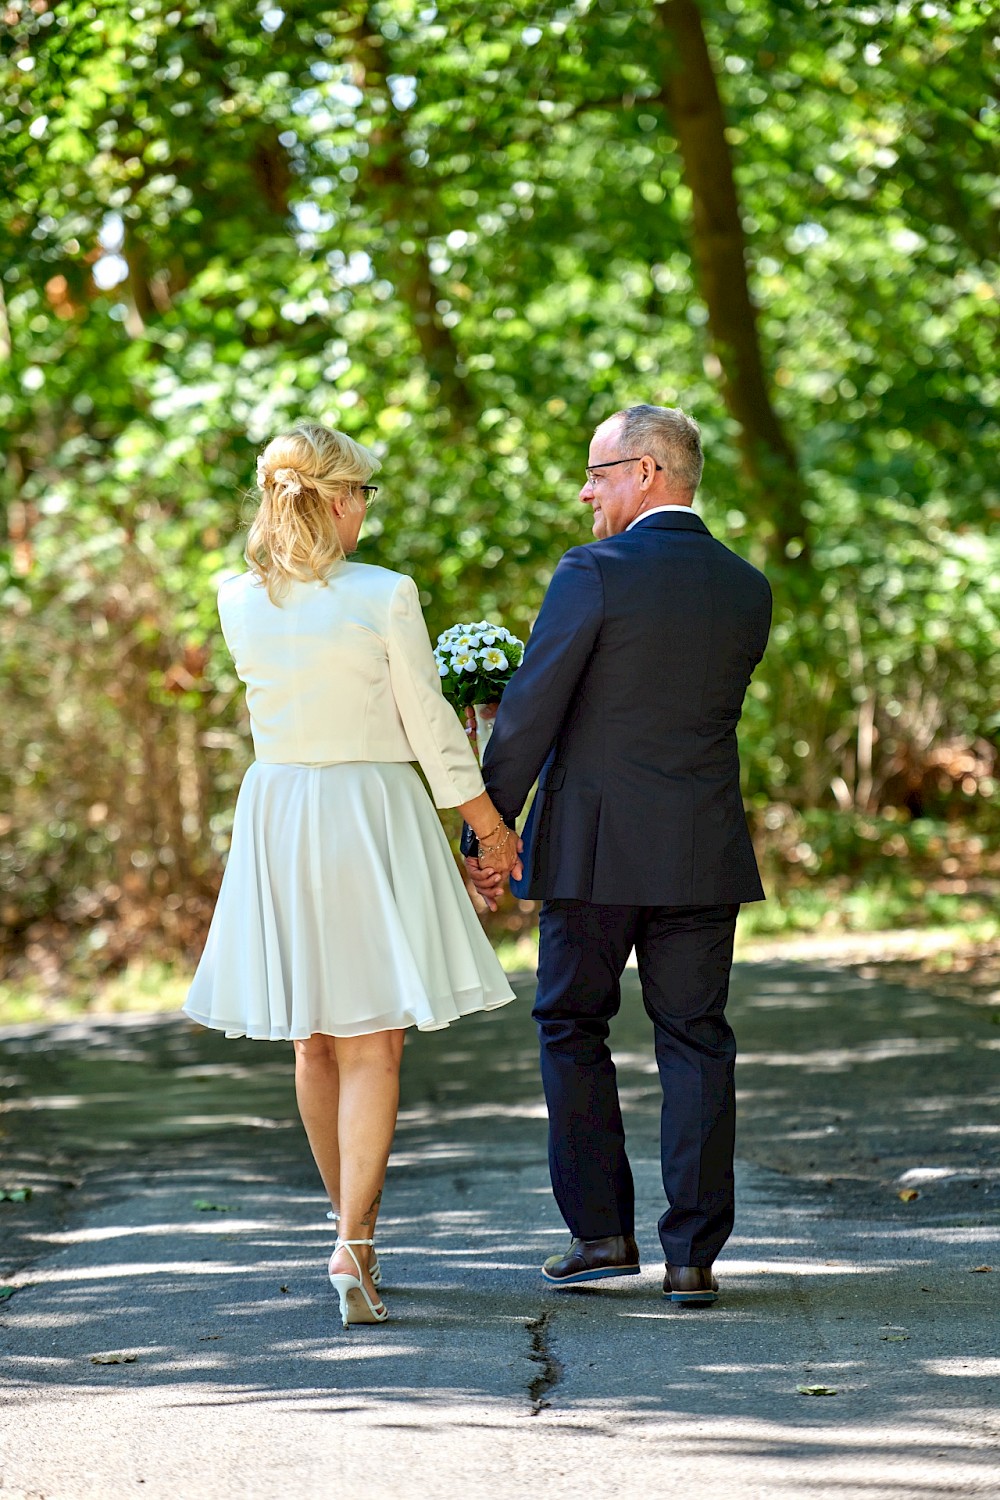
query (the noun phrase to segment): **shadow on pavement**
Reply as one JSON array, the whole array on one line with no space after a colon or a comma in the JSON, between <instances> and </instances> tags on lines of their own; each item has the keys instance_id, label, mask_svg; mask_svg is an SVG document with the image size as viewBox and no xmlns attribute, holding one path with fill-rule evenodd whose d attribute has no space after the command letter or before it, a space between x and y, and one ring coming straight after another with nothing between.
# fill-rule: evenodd
<instances>
[{"instance_id":1,"label":"shadow on pavement","mask_svg":"<svg viewBox=\"0 0 1000 1500\"><path fill-rule=\"evenodd\" d=\"M734 979L733 1017L741 1047L740 1220L721 1267L725 1298L709 1313L678 1310L659 1296L658 1082L633 974L614 1036L642 1215L643 1276L569 1294L544 1287L536 1267L566 1237L549 1195L528 983L508 1010L407 1042L401 1116L380 1229L391 1321L384 1328L341 1330L323 1269L332 1238L294 1109L289 1048L226 1040L171 1019L120 1020L8 1033L0 1041L8 1148L1 1185L34 1184L31 1203L0 1205L9 1283L20 1288L0 1309L7 1411L38 1421L40 1399L63 1403L84 1392L92 1410L154 1412L247 1407L360 1415L383 1431L558 1431L603 1444L645 1434L678 1463L806 1463L838 1458L844 1494L908 1494L980 1489L993 1463L1000 1367L994 1331L1000 1262L996 1161L999 1035L988 1010L850 972L775 964L741 966ZM135 1354L131 1363L93 1365L93 1355ZM897 1195L906 1180L921 1194L906 1204ZM835 1396L805 1396L799 1386L826 1386Z\"/></svg>"}]
</instances>

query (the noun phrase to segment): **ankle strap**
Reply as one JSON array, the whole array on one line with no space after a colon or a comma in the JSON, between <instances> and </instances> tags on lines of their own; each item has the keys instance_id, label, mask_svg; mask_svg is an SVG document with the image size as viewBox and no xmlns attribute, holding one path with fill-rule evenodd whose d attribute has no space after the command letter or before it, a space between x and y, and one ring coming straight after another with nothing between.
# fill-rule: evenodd
<instances>
[{"instance_id":1,"label":"ankle strap","mask_svg":"<svg viewBox=\"0 0 1000 1500\"><path fill-rule=\"evenodd\" d=\"M363 1275L361 1264L352 1246L359 1245L372 1246L374 1242L370 1239L345 1240L337 1236L333 1254L337 1254L341 1250L346 1248L354 1263L357 1271L359 1282Z\"/></svg>"}]
</instances>

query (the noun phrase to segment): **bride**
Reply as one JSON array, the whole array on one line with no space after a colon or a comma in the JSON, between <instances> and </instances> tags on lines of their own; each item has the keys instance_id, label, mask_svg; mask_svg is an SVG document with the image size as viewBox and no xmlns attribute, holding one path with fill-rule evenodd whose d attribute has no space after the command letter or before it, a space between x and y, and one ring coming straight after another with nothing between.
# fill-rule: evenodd
<instances>
[{"instance_id":1,"label":"bride","mask_svg":"<svg viewBox=\"0 0 1000 1500\"><path fill-rule=\"evenodd\" d=\"M439 1030L464 1015L505 1005L514 996L475 915L435 811L411 763L418 759L437 807L456 807L479 838L483 861L502 875L520 872L517 839L491 802L459 720L445 701L413 580L385 568L348 562L376 488L368 482L380 463L370 451L344 434L311 422L271 439L257 463L261 504L247 537L247 572L223 582L218 596L222 631L247 697L255 755L237 800L231 849L209 935L184 1008L191 1020L234 1036L293 1041L298 1109L339 1230L329 1267L344 1324L385 1321L374 1235L398 1107L400 1063L405 1029Z\"/></svg>"}]
</instances>

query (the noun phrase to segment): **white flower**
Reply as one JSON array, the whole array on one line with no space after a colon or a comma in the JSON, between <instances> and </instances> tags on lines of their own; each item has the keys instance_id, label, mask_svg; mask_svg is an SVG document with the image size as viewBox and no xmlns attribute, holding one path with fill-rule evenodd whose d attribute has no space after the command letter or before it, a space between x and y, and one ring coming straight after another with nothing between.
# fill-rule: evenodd
<instances>
[{"instance_id":1,"label":"white flower","mask_svg":"<svg viewBox=\"0 0 1000 1500\"><path fill-rule=\"evenodd\" d=\"M509 665L507 656L498 648L484 650L479 653L481 662L488 672L495 673L506 670Z\"/></svg>"},{"instance_id":2,"label":"white flower","mask_svg":"<svg viewBox=\"0 0 1000 1500\"><path fill-rule=\"evenodd\" d=\"M450 668L446 662L439 660L438 665L439 676L442 678L447 677Z\"/></svg>"},{"instance_id":3,"label":"white flower","mask_svg":"<svg viewBox=\"0 0 1000 1500\"><path fill-rule=\"evenodd\" d=\"M451 657L450 667L457 672L463 671L473 673L477 670L478 664L476 657L473 653L466 651L460 651Z\"/></svg>"},{"instance_id":4,"label":"white flower","mask_svg":"<svg viewBox=\"0 0 1000 1500\"><path fill-rule=\"evenodd\" d=\"M493 646L498 638L498 633L493 629L483 632L480 639L482 644L488 646Z\"/></svg>"}]
</instances>

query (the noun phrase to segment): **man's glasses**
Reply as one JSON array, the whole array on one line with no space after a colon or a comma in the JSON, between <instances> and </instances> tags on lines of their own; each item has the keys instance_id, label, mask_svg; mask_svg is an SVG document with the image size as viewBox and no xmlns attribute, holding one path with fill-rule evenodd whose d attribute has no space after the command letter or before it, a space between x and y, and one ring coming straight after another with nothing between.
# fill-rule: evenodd
<instances>
[{"instance_id":1,"label":"man's glasses","mask_svg":"<svg viewBox=\"0 0 1000 1500\"><path fill-rule=\"evenodd\" d=\"M586 467L586 479L592 483L599 477L598 471L605 468L627 463L636 462L649 455L640 455ZM662 466L654 462L655 471L662 471Z\"/></svg>"}]
</instances>

